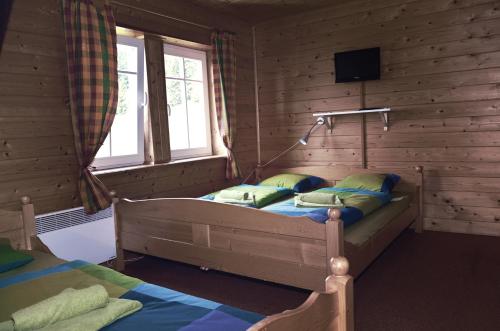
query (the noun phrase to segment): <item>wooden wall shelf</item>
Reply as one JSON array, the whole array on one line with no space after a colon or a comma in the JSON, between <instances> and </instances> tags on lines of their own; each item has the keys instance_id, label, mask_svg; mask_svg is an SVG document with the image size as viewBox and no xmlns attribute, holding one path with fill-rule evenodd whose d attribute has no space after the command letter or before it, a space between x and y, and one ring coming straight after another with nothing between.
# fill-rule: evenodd
<instances>
[{"instance_id":1,"label":"wooden wall shelf","mask_svg":"<svg viewBox=\"0 0 500 331\"><path fill-rule=\"evenodd\" d=\"M354 111L341 111L333 112L313 113L313 117L325 117L329 121L330 125L330 130L333 131L334 123L334 119L336 116L347 115L360 114L375 113L379 113L381 119L384 126L384 131L388 131L389 125L388 116L388 112L390 112L392 108L384 107L386 108L366 109L362 109Z\"/></svg>"}]
</instances>

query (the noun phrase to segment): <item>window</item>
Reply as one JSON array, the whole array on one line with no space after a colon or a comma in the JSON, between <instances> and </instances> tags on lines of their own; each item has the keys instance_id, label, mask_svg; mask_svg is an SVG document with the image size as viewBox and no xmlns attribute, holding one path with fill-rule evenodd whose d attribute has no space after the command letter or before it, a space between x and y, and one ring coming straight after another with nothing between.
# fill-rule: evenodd
<instances>
[{"instance_id":1,"label":"window","mask_svg":"<svg viewBox=\"0 0 500 331\"><path fill-rule=\"evenodd\" d=\"M177 159L208 155L212 153L211 144L207 72L207 61L205 52L182 47L165 44L164 51L166 82L166 88L168 107L169 132L171 155L173 159Z\"/></svg>"},{"instance_id":2,"label":"window","mask_svg":"<svg viewBox=\"0 0 500 331\"><path fill-rule=\"evenodd\" d=\"M142 164L144 160L144 116L143 112L144 104L144 48L143 41L135 38L129 37L118 36L117 45L119 92L118 99L117 110L111 130L96 156L93 166L101 169L121 166Z\"/></svg>"}]
</instances>

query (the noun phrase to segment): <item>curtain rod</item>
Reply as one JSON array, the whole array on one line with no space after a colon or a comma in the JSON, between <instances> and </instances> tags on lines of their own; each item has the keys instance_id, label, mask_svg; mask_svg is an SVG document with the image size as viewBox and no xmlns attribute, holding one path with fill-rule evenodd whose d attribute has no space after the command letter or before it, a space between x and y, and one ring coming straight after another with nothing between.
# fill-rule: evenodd
<instances>
[{"instance_id":1,"label":"curtain rod","mask_svg":"<svg viewBox=\"0 0 500 331\"><path fill-rule=\"evenodd\" d=\"M111 0L110 3L116 5L121 6L140 11L150 14L173 20L184 23L199 27L200 28L211 30L216 29L213 27L197 23L182 19L170 16L156 12L145 9L135 6L127 4L117 1Z\"/></svg>"}]
</instances>

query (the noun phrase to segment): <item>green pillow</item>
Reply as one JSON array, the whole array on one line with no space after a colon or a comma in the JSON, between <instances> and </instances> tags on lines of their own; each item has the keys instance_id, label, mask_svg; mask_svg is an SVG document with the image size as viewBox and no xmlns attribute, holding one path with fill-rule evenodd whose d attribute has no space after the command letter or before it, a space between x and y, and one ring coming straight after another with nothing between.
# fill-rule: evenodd
<instances>
[{"instance_id":1,"label":"green pillow","mask_svg":"<svg viewBox=\"0 0 500 331\"><path fill-rule=\"evenodd\" d=\"M298 174L280 174L266 179L259 184L261 186L272 186L285 188L290 189L296 192L302 192L310 190L315 188L325 181L321 178L314 176Z\"/></svg>"},{"instance_id":2,"label":"green pillow","mask_svg":"<svg viewBox=\"0 0 500 331\"><path fill-rule=\"evenodd\" d=\"M348 176L339 182L334 186L337 188L349 188L372 191L381 192L386 176L385 174L355 174Z\"/></svg>"},{"instance_id":3,"label":"green pillow","mask_svg":"<svg viewBox=\"0 0 500 331\"><path fill-rule=\"evenodd\" d=\"M32 261L33 257L29 255L12 249L8 240L0 239L0 273L8 271L24 265Z\"/></svg>"}]
</instances>

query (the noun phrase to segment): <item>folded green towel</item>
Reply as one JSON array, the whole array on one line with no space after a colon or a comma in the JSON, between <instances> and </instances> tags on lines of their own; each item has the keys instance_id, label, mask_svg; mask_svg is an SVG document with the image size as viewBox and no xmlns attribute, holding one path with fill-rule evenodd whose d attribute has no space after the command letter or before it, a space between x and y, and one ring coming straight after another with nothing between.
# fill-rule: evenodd
<instances>
[{"instance_id":1,"label":"folded green towel","mask_svg":"<svg viewBox=\"0 0 500 331\"><path fill-rule=\"evenodd\" d=\"M96 331L108 325L141 309L143 304L138 301L123 299L110 298L109 302L106 306L72 318L60 321L54 324L41 329L45 331Z\"/></svg>"},{"instance_id":2,"label":"folded green towel","mask_svg":"<svg viewBox=\"0 0 500 331\"><path fill-rule=\"evenodd\" d=\"M14 324L12 320L8 320L4 322L1 322L0 325L0 331L14 331Z\"/></svg>"},{"instance_id":3,"label":"folded green towel","mask_svg":"<svg viewBox=\"0 0 500 331\"><path fill-rule=\"evenodd\" d=\"M318 192L312 192L308 193L301 193L295 196L294 202L296 207L343 207L343 203L337 195L332 193Z\"/></svg>"},{"instance_id":4,"label":"folded green towel","mask_svg":"<svg viewBox=\"0 0 500 331\"><path fill-rule=\"evenodd\" d=\"M109 298L105 288L101 285L95 285L84 289L76 290L71 288L63 290L61 293L26 308L20 310L12 314L12 320L0 323L0 331L55 330L79 330L83 331L92 330L97 330L109 324L142 308L142 304L138 301L130 300Z\"/></svg>"},{"instance_id":5,"label":"folded green towel","mask_svg":"<svg viewBox=\"0 0 500 331\"><path fill-rule=\"evenodd\" d=\"M234 190L221 190L216 196L223 199L242 200L248 200L249 198L249 192Z\"/></svg>"},{"instance_id":6,"label":"folded green towel","mask_svg":"<svg viewBox=\"0 0 500 331\"><path fill-rule=\"evenodd\" d=\"M255 204L255 200L253 199L242 200L230 199L221 198L216 196L214 199L215 202L225 203L232 204L248 206L254 206Z\"/></svg>"},{"instance_id":7,"label":"folded green towel","mask_svg":"<svg viewBox=\"0 0 500 331\"><path fill-rule=\"evenodd\" d=\"M236 204L249 206L252 205L256 205L255 193L241 191L235 190L223 190L218 193L214 196L214 201L224 203Z\"/></svg>"},{"instance_id":8,"label":"folded green towel","mask_svg":"<svg viewBox=\"0 0 500 331\"><path fill-rule=\"evenodd\" d=\"M28 330L39 329L59 321L77 316L107 305L109 298L106 289L101 285L95 285L84 289L76 290L71 288L67 289L56 295L31 306L20 310L12 314L12 318L16 329L21 331Z\"/></svg>"}]
</instances>

